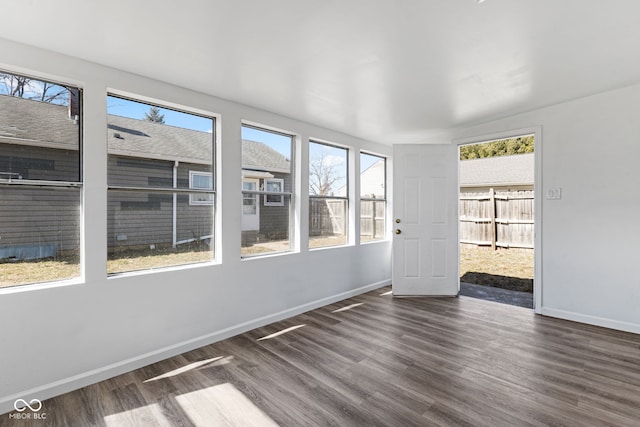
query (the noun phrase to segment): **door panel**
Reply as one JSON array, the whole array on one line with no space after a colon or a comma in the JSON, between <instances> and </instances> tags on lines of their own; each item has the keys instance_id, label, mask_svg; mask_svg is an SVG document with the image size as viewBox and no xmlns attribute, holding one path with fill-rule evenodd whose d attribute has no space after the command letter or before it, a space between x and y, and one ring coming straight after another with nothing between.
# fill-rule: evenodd
<instances>
[{"instance_id":1,"label":"door panel","mask_svg":"<svg viewBox=\"0 0 640 427\"><path fill-rule=\"evenodd\" d=\"M457 216L458 181L457 173L457 145L394 145L394 208L393 295L434 295L452 296L457 295L459 287L458 270L458 239Z\"/></svg>"}]
</instances>

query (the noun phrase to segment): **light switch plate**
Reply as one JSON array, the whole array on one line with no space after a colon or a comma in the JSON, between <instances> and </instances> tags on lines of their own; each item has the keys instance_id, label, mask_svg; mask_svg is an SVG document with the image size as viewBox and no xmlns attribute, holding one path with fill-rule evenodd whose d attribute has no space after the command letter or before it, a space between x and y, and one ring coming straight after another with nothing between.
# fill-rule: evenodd
<instances>
[{"instance_id":1,"label":"light switch plate","mask_svg":"<svg viewBox=\"0 0 640 427\"><path fill-rule=\"evenodd\" d=\"M560 187L551 187L553 188L548 188L546 194L546 198L549 200L560 200L562 196L562 191Z\"/></svg>"}]
</instances>

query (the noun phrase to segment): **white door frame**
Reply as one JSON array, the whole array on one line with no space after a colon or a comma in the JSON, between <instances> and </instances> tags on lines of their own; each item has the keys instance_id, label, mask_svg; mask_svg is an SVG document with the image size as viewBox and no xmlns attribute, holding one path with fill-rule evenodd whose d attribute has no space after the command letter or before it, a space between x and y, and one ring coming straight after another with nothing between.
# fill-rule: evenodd
<instances>
[{"instance_id":1,"label":"white door frame","mask_svg":"<svg viewBox=\"0 0 640 427\"><path fill-rule=\"evenodd\" d=\"M534 231L534 284L533 288L534 304L534 312L538 314L542 314L543 298L542 273L542 219L543 197L542 186L543 182L542 175L542 126L522 128L495 133L457 139L452 141L459 146L463 145L488 142L495 140L505 139L525 135L534 135Z\"/></svg>"}]
</instances>

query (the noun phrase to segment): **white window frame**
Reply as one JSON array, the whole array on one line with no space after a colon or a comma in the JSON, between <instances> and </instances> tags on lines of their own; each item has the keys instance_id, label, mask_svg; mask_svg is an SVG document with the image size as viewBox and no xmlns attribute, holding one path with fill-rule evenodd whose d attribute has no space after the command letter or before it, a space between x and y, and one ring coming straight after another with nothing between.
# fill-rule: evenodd
<instances>
[{"instance_id":1,"label":"white window frame","mask_svg":"<svg viewBox=\"0 0 640 427\"><path fill-rule=\"evenodd\" d=\"M272 195L266 194L264 196L264 206L284 206L284 196L281 194L280 195L276 194ZM275 183L279 185L279 190L275 190L274 193L282 193L284 190L284 179L280 178L266 178L264 181L264 192L271 192L272 190L269 189L269 183ZM269 198L277 198L277 201L271 200Z\"/></svg>"},{"instance_id":2,"label":"white window frame","mask_svg":"<svg viewBox=\"0 0 640 427\"><path fill-rule=\"evenodd\" d=\"M189 189L206 190L212 190L213 182L213 177L211 172L195 171L189 170ZM198 200L198 198L203 196L200 194L195 194L191 193L189 196L189 205L196 205L209 206L213 205L213 194L205 194L209 200ZM199 187L194 187L193 183L194 179L194 176L206 176L209 180L210 184L207 188Z\"/></svg>"}]
</instances>

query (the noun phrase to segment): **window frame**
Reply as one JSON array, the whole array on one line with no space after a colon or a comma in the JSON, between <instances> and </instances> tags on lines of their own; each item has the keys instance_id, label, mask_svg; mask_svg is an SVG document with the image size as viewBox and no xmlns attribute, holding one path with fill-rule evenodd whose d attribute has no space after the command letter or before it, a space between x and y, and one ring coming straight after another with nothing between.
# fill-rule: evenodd
<instances>
[{"instance_id":1,"label":"window frame","mask_svg":"<svg viewBox=\"0 0 640 427\"><path fill-rule=\"evenodd\" d=\"M77 113L72 117L68 117L78 128L78 146L74 164L77 164L77 180L54 180L23 178L20 173L1 173L0 178L0 188L13 189L23 188L33 190L42 189L50 191L76 189L78 190L79 209L77 211L77 223L78 247L76 248L78 259L78 274L74 276L49 279L40 281L22 282L0 287L0 293L6 289L11 289L29 287L35 285L65 283L76 283L82 280L84 264L84 255L82 250L84 235L83 225L84 221L84 151L83 147L84 139L84 88L77 83L67 83L62 80L58 80L27 73L0 68L0 73L31 79L77 91L76 97L77 105ZM21 145L30 147L57 148L56 144L44 142L40 145L25 139ZM71 94L66 108L70 108ZM32 101L36 102L47 102L45 101Z\"/></svg>"},{"instance_id":2,"label":"window frame","mask_svg":"<svg viewBox=\"0 0 640 427\"><path fill-rule=\"evenodd\" d=\"M296 250L295 237L296 229L295 225L296 203L296 198L295 194L297 175L296 158L297 142L298 134L284 130L280 130L270 126L251 121L241 120L241 133L243 128L246 128L282 136L290 139L290 168L288 172L291 178L291 191L287 191L275 192L266 192L264 186L255 190L247 190L241 189L243 202L245 195L252 195L257 196L257 204L258 210L260 205L260 196L282 196L283 200L283 204L277 206L285 206L284 198L288 196L288 225L287 229L289 245L288 249L252 254L240 254L240 259L245 260L270 256L294 253ZM255 178L259 181L263 181L267 178ZM240 170L245 168L243 163ZM240 142L244 139L241 137Z\"/></svg>"},{"instance_id":3,"label":"window frame","mask_svg":"<svg viewBox=\"0 0 640 427\"><path fill-rule=\"evenodd\" d=\"M308 141L310 152L311 144L316 144L338 149L345 151L345 196L334 196L312 195L309 187L309 207L312 200L341 200L346 202L344 210L344 230L345 242L342 244L326 246L311 247L309 243L309 250L313 250L340 247L345 246L349 244L349 232L351 228L350 219L350 210L352 206L350 195L350 176L349 159L352 150L348 147L332 143L322 141L311 138ZM309 224L309 241L311 241L311 224ZM309 158L308 164L310 173L311 158Z\"/></svg>"},{"instance_id":4,"label":"window frame","mask_svg":"<svg viewBox=\"0 0 640 427\"><path fill-rule=\"evenodd\" d=\"M362 197L361 190L362 192L362 171L359 176L360 192L360 206L362 206L362 202L384 202L384 207L385 217L383 222L384 226L384 233L382 238L378 239L372 238L370 241L364 242L365 244L387 240L388 236L387 216L388 204L388 174L387 176L388 168L388 157L361 150L359 154L360 156L365 155L379 158L384 161L384 169L383 173L384 187L384 191L383 198L371 197ZM358 219L360 227L360 234L358 237L361 244L362 242L362 216L361 211L358 214Z\"/></svg>"},{"instance_id":5,"label":"window frame","mask_svg":"<svg viewBox=\"0 0 640 427\"><path fill-rule=\"evenodd\" d=\"M109 89L106 94L107 103L110 97L145 105L149 107L157 107L162 109L195 116L211 121L212 127L210 132L211 138L211 171L195 171L202 174L206 173L211 176L211 189L202 189L192 188L192 170L189 170L189 188L179 187L174 183L173 187L123 185L109 183L110 169L106 168L107 182L107 198L111 191L120 192L157 194L163 196L172 196L175 204L178 196L189 196L189 205L191 206L192 194L197 193L208 194L213 200L209 203L197 203L193 205L211 206L212 223L211 224L211 235L200 236L200 240L210 239L212 258L204 261L195 261L186 263L155 266L142 269L110 272L107 269L107 278L113 278L130 274L147 274L166 269L190 267L215 262L217 251L216 223L219 214L217 204L217 175L218 171L217 158L217 150L218 142L217 138L220 116L216 114L181 105L175 104L169 101L161 101L137 94L125 93L117 90ZM171 242L173 244L180 244L189 242L195 239ZM154 249L156 244L150 244ZM106 143L108 150L108 139Z\"/></svg>"}]
</instances>

